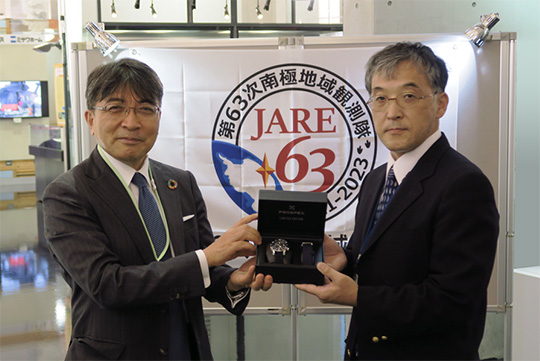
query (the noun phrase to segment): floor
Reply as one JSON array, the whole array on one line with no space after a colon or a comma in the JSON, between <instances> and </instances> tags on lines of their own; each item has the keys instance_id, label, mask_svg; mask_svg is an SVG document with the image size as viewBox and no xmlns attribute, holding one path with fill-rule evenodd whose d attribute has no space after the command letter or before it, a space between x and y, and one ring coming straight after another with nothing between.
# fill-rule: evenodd
<instances>
[{"instance_id":1,"label":"floor","mask_svg":"<svg viewBox=\"0 0 540 361\"><path fill-rule=\"evenodd\" d=\"M51 258L47 250L37 247L28 249L24 248L0 252L1 272L0 295L0 360L4 361L13 360L29 360L42 361L63 360L66 348L66 334L69 334L69 300L70 290L63 280L56 264Z\"/></svg>"}]
</instances>

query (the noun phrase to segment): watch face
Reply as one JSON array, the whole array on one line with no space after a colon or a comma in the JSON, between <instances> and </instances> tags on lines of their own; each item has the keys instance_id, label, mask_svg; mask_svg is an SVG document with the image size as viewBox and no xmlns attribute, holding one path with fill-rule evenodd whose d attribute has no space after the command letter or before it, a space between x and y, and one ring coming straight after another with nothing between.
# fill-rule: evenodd
<instances>
[{"instance_id":1,"label":"watch face","mask_svg":"<svg viewBox=\"0 0 540 361\"><path fill-rule=\"evenodd\" d=\"M270 247L273 253L277 252L281 252L285 254L289 249L287 241L283 239L275 239L270 243Z\"/></svg>"}]
</instances>

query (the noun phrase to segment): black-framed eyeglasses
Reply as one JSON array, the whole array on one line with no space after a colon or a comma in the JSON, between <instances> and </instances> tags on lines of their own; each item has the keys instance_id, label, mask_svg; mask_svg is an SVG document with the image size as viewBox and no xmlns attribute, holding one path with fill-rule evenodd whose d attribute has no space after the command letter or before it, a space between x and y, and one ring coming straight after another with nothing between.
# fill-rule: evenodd
<instances>
[{"instance_id":1,"label":"black-framed eyeglasses","mask_svg":"<svg viewBox=\"0 0 540 361\"><path fill-rule=\"evenodd\" d=\"M419 101L433 96L439 93L435 92L424 96L418 96L414 94L408 92L404 92L393 98L390 98L383 95L377 95L370 98L367 103L374 111L384 110L388 105L390 100L395 100L397 104L401 107L405 109L409 109L415 107Z\"/></svg>"},{"instance_id":2,"label":"black-framed eyeglasses","mask_svg":"<svg viewBox=\"0 0 540 361\"><path fill-rule=\"evenodd\" d=\"M112 117L118 119L122 119L126 117L129 113L132 108L136 116L140 118L147 119L152 119L156 117L161 111L160 107L152 105L142 105L134 107L130 107L122 104L111 104L113 105L99 106L93 106L92 109L100 110L105 112Z\"/></svg>"}]
</instances>

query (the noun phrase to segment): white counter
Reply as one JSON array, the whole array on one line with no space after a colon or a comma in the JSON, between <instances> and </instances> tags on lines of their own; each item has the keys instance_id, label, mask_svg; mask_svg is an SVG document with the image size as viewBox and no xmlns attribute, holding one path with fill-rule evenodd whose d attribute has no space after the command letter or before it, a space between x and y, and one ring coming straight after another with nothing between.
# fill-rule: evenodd
<instances>
[{"instance_id":1,"label":"white counter","mask_svg":"<svg viewBox=\"0 0 540 361\"><path fill-rule=\"evenodd\" d=\"M513 292L512 333L512 361L525 361L540 360L540 265L533 267L514 269Z\"/></svg>"}]
</instances>

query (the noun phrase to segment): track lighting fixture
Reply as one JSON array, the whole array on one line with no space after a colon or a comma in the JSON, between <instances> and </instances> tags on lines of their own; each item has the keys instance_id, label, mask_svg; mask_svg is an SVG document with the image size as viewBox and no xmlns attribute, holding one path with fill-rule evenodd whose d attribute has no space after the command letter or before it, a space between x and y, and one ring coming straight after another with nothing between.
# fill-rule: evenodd
<instances>
[{"instance_id":1,"label":"track lighting fixture","mask_svg":"<svg viewBox=\"0 0 540 361\"><path fill-rule=\"evenodd\" d=\"M58 40L57 42L45 42L34 46L33 49L33 50L38 52L40 53L44 53L49 52L51 48L55 47L59 49L62 49L61 44Z\"/></svg>"},{"instance_id":2,"label":"track lighting fixture","mask_svg":"<svg viewBox=\"0 0 540 361\"><path fill-rule=\"evenodd\" d=\"M229 13L227 0L226 0L224 10L224 17L227 21L228 20L230 19L230 15Z\"/></svg>"},{"instance_id":3,"label":"track lighting fixture","mask_svg":"<svg viewBox=\"0 0 540 361\"><path fill-rule=\"evenodd\" d=\"M117 17L117 13L115 8L115 4L114 0L112 0L111 11L111 15L114 19L115 18Z\"/></svg>"},{"instance_id":4,"label":"track lighting fixture","mask_svg":"<svg viewBox=\"0 0 540 361\"><path fill-rule=\"evenodd\" d=\"M499 13L492 13L488 15L482 15L480 18L481 22L476 24L469 28L465 31L465 35L478 47L482 47L491 29L495 24L499 22Z\"/></svg>"},{"instance_id":5,"label":"track lighting fixture","mask_svg":"<svg viewBox=\"0 0 540 361\"><path fill-rule=\"evenodd\" d=\"M257 17L258 19L262 19L263 17L263 15L261 11L260 10L259 0L257 0L257 4L256 11Z\"/></svg>"},{"instance_id":6,"label":"track lighting fixture","mask_svg":"<svg viewBox=\"0 0 540 361\"><path fill-rule=\"evenodd\" d=\"M96 47L100 50L103 56L107 56L111 53L119 46L120 42L115 36L104 31L99 25L92 21L88 21L85 26L85 27L90 33L94 38L94 42Z\"/></svg>"},{"instance_id":7,"label":"track lighting fixture","mask_svg":"<svg viewBox=\"0 0 540 361\"><path fill-rule=\"evenodd\" d=\"M150 7L152 15L153 18L157 18L158 16L158 15L154 7L154 3L153 0L152 1Z\"/></svg>"},{"instance_id":8,"label":"track lighting fixture","mask_svg":"<svg viewBox=\"0 0 540 361\"><path fill-rule=\"evenodd\" d=\"M135 9L140 9L140 0L136 0L134 6Z\"/></svg>"},{"instance_id":9,"label":"track lighting fixture","mask_svg":"<svg viewBox=\"0 0 540 361\"><path fill-rule=\"evenodd\" d=\"M316 0L310 0L310 2L307 9L308 11L312 11L314 6L314 1Z\"/></svg>"},{"instance_id":10,"label":"track lighting fixture","mask_svg":"<svg viewBox=\"0 0 540 361\"><path fill-rule=\"evenodd\" d=\"M269 11L269 8L271 0L266 0L266 2L263 8L265 11Z\"/></svg>"}]
</instances>

